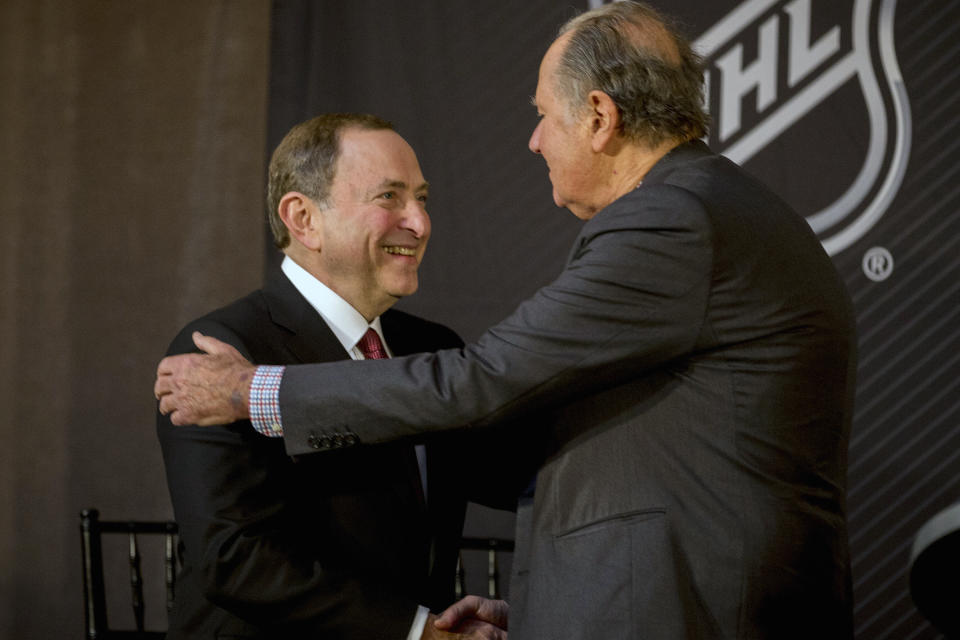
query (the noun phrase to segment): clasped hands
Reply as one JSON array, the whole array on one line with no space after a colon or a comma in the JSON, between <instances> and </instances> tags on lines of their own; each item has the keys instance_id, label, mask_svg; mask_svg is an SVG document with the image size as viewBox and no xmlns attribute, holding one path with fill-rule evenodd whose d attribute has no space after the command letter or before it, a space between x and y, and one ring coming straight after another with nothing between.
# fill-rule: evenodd
<instances>
[{"instance_id":1,"label":"clasped hands","mask_svg":"<svg viewBox=\"0 0 960 640\"><path fill-rule=\"evenodd\" d=\"M205 426L230 423L249 417L249 393L255 366L248 361L233 346L195 331L191 337L202 354L185 354L165 357L158 366L157 377L154 389L161 413L169 416L174 425L196 425Z\"/></svg>"},{"instance_id":2,"label":"clasped hands","mask_svg":"<svg viewBox=\"0 0 960 640\"><path fill-rule=\"evenodd\" d=\"M477 596L470 595L453 604L437 617L431 615L421 636L421 640L507 640L509 605L506 601L488 599Z\"/></svg>"}]
</instances>

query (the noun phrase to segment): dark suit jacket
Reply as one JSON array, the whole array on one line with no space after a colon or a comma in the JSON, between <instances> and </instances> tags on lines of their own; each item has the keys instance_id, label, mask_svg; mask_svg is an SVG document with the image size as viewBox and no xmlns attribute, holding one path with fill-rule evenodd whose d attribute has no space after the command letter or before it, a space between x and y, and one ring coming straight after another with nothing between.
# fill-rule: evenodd
<instances>
[{"instance_id":1,"label":"dark suit jacket","mask_svg":"<svg viewBox=\"0 0 960 640\"><path fill-rule=\"evenodd\" d=\"M388 362L288 368L279 394L288 452L310 452L309 434L353 433L361 445L465 424L478 428L534 410L549 417L548 457L539 469L535 495L518 510L516 555L513 562L511 639L638 638L850 638L852 631L845 495L847 449L855 372L854 320L848 295L832 263L802 217L727 160L695 141L674 149L649 172L641 186L610 205L585 224L562 274L466 349ZM375 402L361 404L354 389L358 379L378 390Z\"/></svg>"},{"instance_id":2,"label":"dark suit jacket","mask_svg":"<svg viewBox=\"0 0 960 640\"><path fill-rule=\"evenodd\" d=\"M216 428L173 427L166 417L158 416L158 428L176 520L181 530L183 566L168 638L219 638L404 639L419 603L437 609L451 602L456 559L465 506L452 466L463 454L446 455L444 443L428 448L429 514L420 493L416 458L411 444L349 450L329 456L294 459L286 455L282 439L260 436L246 421ZM168 354L194 351L189 334L195 329L231 343L254 362L298 363L340 360L348 357L335 336L283 274L277 273L264 288L187 326L172 343ZM451 330L395 310L381 316L383 332L393 352L399 355L463 344Z\"/></svg>"}]
</instances>

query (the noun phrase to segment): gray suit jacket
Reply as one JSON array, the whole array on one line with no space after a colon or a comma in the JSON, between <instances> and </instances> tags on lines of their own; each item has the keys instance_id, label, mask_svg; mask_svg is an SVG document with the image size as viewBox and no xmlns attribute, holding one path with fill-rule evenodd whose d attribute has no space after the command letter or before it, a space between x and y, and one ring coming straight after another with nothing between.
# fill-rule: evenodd
<instances>
[{"instance_id":1,"label":"gray suit jacket","mask_svg":"<svg viewBox=\"0 0 960 640\"><path fill-rule=\"evenodd\" d=\"M651 170L641 185L587 221L560 276L474 343L462 349L380 363L290 367L279 393L288 452L307 453L320 435L340 433L362 445L456 427L479 429L534 412L548 424L534 495L520 504L511 590L511 640L589 638L850 638L852 619L845 507L846 460L855 370L854 320L848 296L831 261L804 220L774 195L727 160L695 141L676 148ZM360 381L378 391L375 402L359 400ZM509 430L497 435L507 447L513 437Z\"/></svg>"}]
</instances>

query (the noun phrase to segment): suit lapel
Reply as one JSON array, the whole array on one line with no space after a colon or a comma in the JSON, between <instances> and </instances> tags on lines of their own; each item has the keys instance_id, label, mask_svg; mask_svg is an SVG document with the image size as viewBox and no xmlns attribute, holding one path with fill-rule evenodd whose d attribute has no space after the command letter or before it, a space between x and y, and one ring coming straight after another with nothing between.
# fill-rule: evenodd
<instances>
[{"instance_id":1,"label":"suit lapel","mask_svg":"<svg viewBox=\"0 0 960 640\"><path fill-rule=\"evenodd\" d=\"M269 313L274 323L283 328L289 333L285 344L295 360L300 363L327 362L346 359L348 356L340 342L317 312L298 291L282 272L275 272L267 281L264 288Z\"/></svg>"},{"instance_id":2,"label":"suit lapel","mask_svg":"<svg viewBox=\"0 0 960 640\"><path fill-rule=\"evenodd\" d=\"M292 355L291 359L302 363L338 361L350 358L343 346L323 319L282 272L277 272L268 279L263 289L266 297L268 309L273 322L287 331L286 347ZM405 355L415 351L416 336L412 336L399 325L396 315L388 311L380 318L387 342L395 355ZM422 490L419 466L413 447L401 445L404 466L409 478L409 487L414 488L422 509L427 509Z\"/></svg>"}]
</instances>

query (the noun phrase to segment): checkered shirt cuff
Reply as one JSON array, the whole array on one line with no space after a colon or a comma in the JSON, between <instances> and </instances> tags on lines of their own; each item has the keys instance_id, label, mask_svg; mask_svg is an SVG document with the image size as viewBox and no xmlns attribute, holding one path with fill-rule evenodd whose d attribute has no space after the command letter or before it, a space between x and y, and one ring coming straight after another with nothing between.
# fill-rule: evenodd
<instances>
[{"instance_id":1,"label":"checkered shirt cuff","mask_svg":"<svg viewBox=\"0 0 960 640\"><path fill-rule=\"evenodd\" d=\"M251 424L258 433L270 437L283 437L283 431L279 403L279 390L285 366L267 366L257 366L251 384L249 400L249 410Z\"/></svg>"}]
</instances>

